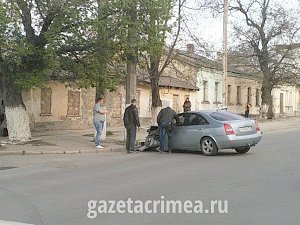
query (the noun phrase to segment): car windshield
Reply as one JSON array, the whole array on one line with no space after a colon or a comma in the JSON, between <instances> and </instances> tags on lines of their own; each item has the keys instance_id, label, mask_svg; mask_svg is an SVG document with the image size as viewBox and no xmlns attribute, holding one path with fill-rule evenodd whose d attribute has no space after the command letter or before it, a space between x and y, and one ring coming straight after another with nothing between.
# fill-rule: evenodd
<instances>
[{"instance_id":1,"label":"car windshield","mask_svg":"<svg viewBox=\"0 0 300 225\"><path fill-rule=\"evenodd\" d=\"M214 119L220 121L224 121L241 120L245 120L245 118L239 115L228 112L224 112L225 111L221 112L215 112L208 114Z\"/></svg>"}]
</instances>

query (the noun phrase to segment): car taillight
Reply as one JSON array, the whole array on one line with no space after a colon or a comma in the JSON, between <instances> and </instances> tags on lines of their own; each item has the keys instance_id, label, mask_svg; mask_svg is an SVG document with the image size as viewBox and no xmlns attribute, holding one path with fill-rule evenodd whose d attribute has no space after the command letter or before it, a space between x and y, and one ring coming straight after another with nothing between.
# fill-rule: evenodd
<instances>
[{"instance_id":1,"label":"car taillight","mask_svg":"<svg viewBox=\"0 0 300 225\"><path fill-rule=\"evenodd\" d=\"M226 135L234 135L235 134L233 128L232 129L231 125L227 124L224 124L224 128Z\"/></svg>"},{"instance_id":2,"label":"car taillight","mask_svg":"<svg viewBox=\"0 0 300 225\"><path fill-rule=\"evenodd\" d=\"M260 130L259 126L257 121L255 121L256 129L257 132L261 131Z\"/></svg>"}]
</instances>

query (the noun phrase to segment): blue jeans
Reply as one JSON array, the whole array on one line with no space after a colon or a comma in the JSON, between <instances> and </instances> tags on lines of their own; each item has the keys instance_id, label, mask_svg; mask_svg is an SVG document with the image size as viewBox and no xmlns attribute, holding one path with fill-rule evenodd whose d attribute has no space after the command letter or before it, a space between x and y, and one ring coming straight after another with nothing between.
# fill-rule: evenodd
<instances>
[{"instance_id":1,"label":"blue jeans","mask_svg":"<svg viewBox=\"0 0 300 225\"><path fill-rule=\"evenodd\" d=\"M95 143L96 146L100 145L100 137L102 133L104 124L104 122L99 121L95 122L94 120L94 126L96 130Z\"/></svg>"},{"instance_id":2,"label":"blue jeans","mask_svg":"<svg viewBox=\"0 0 300 225\"><path fill-rule=\"evenodd\" d=\"M167 130L166 128L168 127L169 123L163 123L159 126L160 134L160 150L165 151L169 151L170 149L171 140L172 136L172 133L168 131Z\"/></svg>"}]
</instances>

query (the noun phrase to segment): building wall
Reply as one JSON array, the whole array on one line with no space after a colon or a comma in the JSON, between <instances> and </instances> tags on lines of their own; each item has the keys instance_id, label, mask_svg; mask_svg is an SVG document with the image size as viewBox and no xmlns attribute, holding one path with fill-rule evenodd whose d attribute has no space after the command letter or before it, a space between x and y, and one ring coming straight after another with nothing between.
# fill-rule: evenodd
<instances>
[{"instance_id":1,"label":"building wall","mask_svg":"<svg viewBox=\"0 0 300 225\"><path fill-rule=\"evenodd\" d=\"M199 87L199 91L197 91L195 106L195 110L211 110L216 109L221 106L222 100L223 78L222 71L218 71L213 69L201 68L200 68L198 73L197 76L197 86ZM216 89L215 84L218 83L218 90L216 93Z\"/></svg>"},{"instance_id":2,"label":"building wall","mask_svg":"<svg viewBox=\"0 0 300 225\"><path fill-rule=\"evenodd\" d=\"M166 105L163 104L163 106L167 106L168 105L172 108L178 113L183 112L183 105L186 98L188 96L191 102L191 110L194 111L196 107L196 103L195 105L196 99L196 95L197 97L196 91L178 88L161 88L160 91L161 98L164 104L164 101Z\"/></svg>"},{"instance_id":3,"label":"building wall","mask_svg":"<svg viewBox=\"0 0 300 225\"><path fill-rule=\"evenodd\" d=\"M249 102L252 106L250 109L250 114L258 116L261 102L261 84L258 80L247 78L242 77L232 73L228 73L227 80L227 100L227 107L229 111L240 114L244 114L246 104ZM198 75L198 86L200 89L197 93L196 106L196 110L214 110L222 107L223 95L223 75L222 71L218 70L204 68L199 70ZM240 87L239 90L239 100L238 97L238 87ZM219 85L216 88L216 83Z\"/></svg>"},{"instance_id":4,"label":"building wall","mask_svg":"<svg viewBox=\"0 0 300 225\"><path fill-rule=\"evenodd\" d=\"M251 106L250 110L250 114L255 115L259 115L259 113L261 102L261 84L260 82L256 80L246 79L241 77L233 76L230 73L227 78L227 102L228 110L239 114L244 114L246 105L248 102L248 90L249 88L250 92L249 98ZM238 102L238 88L239 86L241 91L240 96L240 102ZM228 88L229 90L228 85L230 85L231 93L229 98Z\"/></svg>"},{"instance_id":5,"label":"building wall","mask_svg":"<svg viewBox=\"0 0 300 225\"><path fill-rule=\"evenodd\" d=\"M23 100L30 117L31 125L32 130L59 129L84 129L88 128L92 126L92 109L95 102L95 89L79 89L77 90L70 87L66 87L65 84L57 82L50 82L45 88L51 88L52 92L51 96L51 112L46 114L41 114L42 102L47 100L43 98L41 89L32 89L28 91L24 91L22 94ZM68 115L68 110L70 97L68 97L68 91L72 91L76 90L79 96L78 104L74 105L74 110L79 111L78 115Z\"/></svg>"},{"instance_id":6,"label":"building wall","mask_svg":"<svg viewBox=\"0 0 300 225\"><path fill-rule=\"evenodd\" d=\"M273 109L276 117L277 116L291 116L295 115L298 107L299 102L297 101L299 96L297 97L299 89L295 87L297 86L282 86L280 87L274 88L272 92L273 100Z\"/></svg>"},{"instance_id":7,"label":"building wall","mask_svg":"<svg viewBox=\"0 0 300 225\"><path fill-rule=\"evenodd\" d=\"M124 86L119 86L116 91L107 93L105 97L106 106L108 110L107 119L107 126L123 126L123 116L125 109L125 97L126 95ZM186 89L178 88L168 88L160 87L160 95L162 100L163 106L169 105L173 108L175 104L179 107L176 110L178 113L183 111L182 107L186 97L189 96L191 103L196 101L196 91L191 91ZM150 124L151 118L151 104L152 106L151 88L149 84L138 83L137 86L137 92L136 97L137 101L137 105L142 126ZM195 110L195 105L192 103L192 110ZM175 99L179 100L175 103Z\"/></svg>"},{"instance_id":8,"label":"building wall","mask_svg":"<svg viewBox=\"0 0 300 225\"><path fill-rule=\"evenodd\" d=\"M163 73L163 76L169 76L177 78L183 80L192 85L196 86L197 80L197 78L198 68L192 65L187 61L185 62L181 61L176 58L172 60L172 61L165 69Z\"/></svg>"},{"instance_id":9,"label":"building wall","mask_svg":"<svg viewBox=\"0 0 300 225\"><path fill-rule=\"evenodd\" d=\"M296 90L295 100L296 104L295 114L298 116L300 116L300 85L297 85Z\"/></svg>"}]
</instances>

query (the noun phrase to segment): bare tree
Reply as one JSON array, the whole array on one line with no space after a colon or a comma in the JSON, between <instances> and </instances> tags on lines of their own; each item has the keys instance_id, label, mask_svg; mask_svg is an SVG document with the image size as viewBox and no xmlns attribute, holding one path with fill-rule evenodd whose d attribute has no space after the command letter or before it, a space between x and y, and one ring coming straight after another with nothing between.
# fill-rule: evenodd
<instances>
[{"instance_id":1,"label":"bare tree","mask_svg":"<svg viewBox=\"0 0 300 225\"><path fill-rule=\"evenodd\" d=\"M299 28L297 13L292 10L288 10L281 6L270 0L252 0L250 1L236 0L231 1L230 9L238 16L233 25L234 33L234 39L237 40L236 49L238 49L239 65L242 62L249 68L256 70L261 75L262 83L262 105L263 113L268 112L268 117L273 117L273 104L272 91L277 85L293 83L298 76L298 66L295 55L290 52L296 48L280 47L277 45L284 43L287 47L299 42Z\"/></svg>"}]
</instances>

